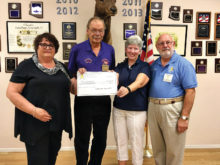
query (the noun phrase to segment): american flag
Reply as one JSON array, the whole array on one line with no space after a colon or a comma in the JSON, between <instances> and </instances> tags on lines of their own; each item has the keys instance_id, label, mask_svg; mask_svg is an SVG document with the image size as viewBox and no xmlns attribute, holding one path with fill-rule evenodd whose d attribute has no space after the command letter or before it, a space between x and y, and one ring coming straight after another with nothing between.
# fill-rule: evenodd
<instances>
[{"instance_id":1,"label":"american flag","mask_svg":"<svg viewBox=\"0 0 220 165\"><path fill-rule=\"evenodd\" d=\"M143 39L143 44L141 57L140 57L142 61L144 61L150 64L152 64L154 62L153 51L153 46L151 34L150 25L150 19L151 15L150 17L151 7L151 0L148 0L147 4L146 5L146 14L144 26Z\"/></svg>"}]
</instances>

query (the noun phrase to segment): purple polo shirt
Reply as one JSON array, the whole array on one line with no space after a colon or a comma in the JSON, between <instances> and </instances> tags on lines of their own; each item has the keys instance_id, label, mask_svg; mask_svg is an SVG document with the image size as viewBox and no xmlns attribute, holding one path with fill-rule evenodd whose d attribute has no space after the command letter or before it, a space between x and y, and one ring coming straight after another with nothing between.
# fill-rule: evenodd
<instances>
[{"instance_id":1,"label":"purple polo shirt","mask_svg":"<svg viewBox=\"0 0 220 165\"><path fill-rule=\"evenodd\" d=\"M95 55L91 47L89 40L87 40L74 46L71 50L69 59L69 63L68 68L71 74L75 77L76 77L76 72L77 72L79 68L84 68L88 71L102 71L102 66L103 64L108 65L110 70L113 70L115 66L115 53L114 48L110 45L104 42L101 42L101 48L99 52L98 56Z\"/></svg>"}]
</instances>

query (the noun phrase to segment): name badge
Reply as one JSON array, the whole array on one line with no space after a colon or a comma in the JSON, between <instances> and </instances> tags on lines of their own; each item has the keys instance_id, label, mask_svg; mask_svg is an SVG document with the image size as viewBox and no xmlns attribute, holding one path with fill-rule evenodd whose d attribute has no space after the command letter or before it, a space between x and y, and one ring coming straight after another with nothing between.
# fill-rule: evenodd
<instances>
[{"instance_id":1,"label":"name badge","mask_svg":"<svg viewBox=\"0 0 220 165\"><path fill-rule=\"evenodd\" d=\"M109 69L109 65L103 64L102 67L102 71L108 71Z\"/></svg>"},{"instance_id":2,"label":"name badge","mask_svg":"<svg viewBox=\"0 0 220 165\"><path fill-rule=\"evenodd\" d=\"M167 72L164 76L163 81L168 82L172 82L173 74L167 74Z\"/></svg>"}]
</instances>

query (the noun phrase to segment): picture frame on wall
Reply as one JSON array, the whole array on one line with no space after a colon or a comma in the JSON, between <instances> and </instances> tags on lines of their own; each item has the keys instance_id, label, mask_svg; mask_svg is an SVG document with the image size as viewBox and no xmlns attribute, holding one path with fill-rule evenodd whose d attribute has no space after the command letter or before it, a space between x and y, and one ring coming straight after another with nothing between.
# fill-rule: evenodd
<instances>
[{"instance_id":1,"label":"picture frame on wall","mask_svg":"<svg viewBox=\"0 0 220 165\"><path fill-rule=\"evenodd\" d=\"M18 58L16 57L5 57L5 72L8 73L13 73L17 67L18 65Z\"/></svg>"},{"instance_id":2,"label":"picture frame on wall","mask_svg":"<svg viewBox=\"0 0 220 165\"><path fill-rule=\"evenodd\" d=\"M42 22L24 21L7 21L6 26L7 24L7 47L8 53L31 53L35 52L33 42L36 36L43 33L48 32L50 32L50 22Z\"/></svg>"},{"instance_id":3,"label":"picture frame on wall","mask_svg":"<svg viewBox=\"0 0 220 165\"><path fill-rule=\"evenodd\" d=\"M62 39L67 40L76 40L76 22L62 22Z\"/></svg>"},{"instance_id":4,"label":"picture frame on wall","mask_svg":"<svg viewBox=\"0 0 220 165\"><path fill-rule=\"evenodd\" d=\"M9 19L21 19L21 3L8 3L8 13Z\"/></svg>"},{"instance_id":5,"label":"picture frame on wall","mask_svg":"<svg viewBox=\"0 0 220 165\"><path fill-rule=\"evenodd\" d=\"M37 18L43 18L43 2L39 1L34 1L30 2L29 9L30 7L29 11L29 14Z\"/></svg>"},{"instance_id":6,"label":"picture frame on wall","mask_svg":"<svg viewBox=\"0 0 220 165\"><path fill-rule=\"evenodd\" d=\"M155 43L156 43L158 39L161 34L166 33L170 34L173 38L175 42L175 49L178 55L185 56L186 54L186 46L187 34L187 30L188 26L186 25L182 25L164 24L152 24L151 27L152 42ZM159 55L159 53L156 48L155 44L153 44L153 49L154 55Z\"/></svg>"}]
</instances>

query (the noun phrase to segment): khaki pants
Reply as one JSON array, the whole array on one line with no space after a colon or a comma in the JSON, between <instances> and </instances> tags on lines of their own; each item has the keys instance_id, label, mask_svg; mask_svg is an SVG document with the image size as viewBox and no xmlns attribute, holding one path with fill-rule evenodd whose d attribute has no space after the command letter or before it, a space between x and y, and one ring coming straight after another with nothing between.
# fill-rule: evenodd
<instances>
[{"instance_id":1,"label":"khaki pants","mask_svg":"<svg viewBox=\"0 0 220 165\"><path fill-rule=\"evenodd\" d=\"M185 141L186 135L186 131L183 133L178 133L177 130L177 122L180 116L183 104L183 102L177 102L173 104L169 104L165 105L155 104L150 102L149 104L148 113L148 117L149 127L151 138L153 153L156 164L157 165L182 165L183 158L184 152Z\"/></svg>"}]
</instances>

